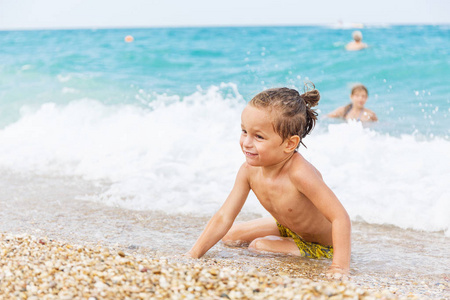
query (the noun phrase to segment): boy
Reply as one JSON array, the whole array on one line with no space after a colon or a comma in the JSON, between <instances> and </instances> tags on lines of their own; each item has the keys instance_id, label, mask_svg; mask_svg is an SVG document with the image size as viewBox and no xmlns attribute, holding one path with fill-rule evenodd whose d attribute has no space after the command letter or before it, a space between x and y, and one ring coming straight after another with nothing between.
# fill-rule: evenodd
<instances>
[{"instance_id":1,"label":"boy","mask_svg":"<svg viewBox=\"0 0 450 300\"><path fill-rule=\"evenodd\" d=\"M324 182L318 170L306 160L297 150L302 140L314 127L318 114L311 108L317 105L320 98L319 92L314 89L301 95L296 90L285 88L278 88L264 91L255 96L242 112L242 130L240 145L246 159L238 172L234 186L224 204L212 218L192 248L186 255L196 259L202 256L221 239L225 244L234 246L248 244L250 250L258 252L270 252L320 258L333 258L333 262L327 273L337 278L349 274L351 223L347 212L334 194ZM254 192L261 204L274 217L260 219L232 225L245 202L251 189Z\"/></svg>"}]
</instances>

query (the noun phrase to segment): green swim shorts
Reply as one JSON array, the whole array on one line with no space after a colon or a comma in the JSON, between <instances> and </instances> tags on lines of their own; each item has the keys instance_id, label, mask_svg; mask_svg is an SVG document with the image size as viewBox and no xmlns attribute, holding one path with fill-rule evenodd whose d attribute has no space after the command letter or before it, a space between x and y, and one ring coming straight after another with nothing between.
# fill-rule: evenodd
<instances>
[{"instance_id":1,"label":"green swim shorts","mask_svg":"<svg viewBox=\"0 0 450 300\"><path fill-rule=\"evenodd\" d=\"M320 244L312 242L308 242L304 240L298 235L294 232L280 224L281 223L276 222L281 236L284 237L290 237L294 240L300 251L301 256L320 259L321 258L333 258L333 246L324 246Z\"/></svg>"}]
</instances>

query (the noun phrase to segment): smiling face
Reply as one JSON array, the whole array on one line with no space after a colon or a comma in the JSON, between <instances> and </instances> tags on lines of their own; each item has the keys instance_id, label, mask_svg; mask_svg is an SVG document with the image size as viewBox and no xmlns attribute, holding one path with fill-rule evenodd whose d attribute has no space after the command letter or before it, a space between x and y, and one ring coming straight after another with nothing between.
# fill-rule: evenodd
<instances>
[{"instance_id":1,"label":"smiling face","mask_svg":"<svg viewBox=\"0 0 450 300\"><path fill-rule=\"evenodd\" d=\"M367 92L363 89L355 89L351 95L350 98L352 103L354 107L359 109L363 109L366 102L368 98L368 96Z\"/></svg>"},{"instance_id":2,"label":"smiling face","mask_svg":"<svg viewBox=\"0 0 450 300\"><path fill-rule=\"evenodd\" d=\"M267 109L259 108L249 105L242 111L241 122L242 131L240 139L241 148L246 158L247 163L252 166L268 166L273 165L284 160L292 151L286 151L287 142L284 142L280 136L274 131L273 124L273 120L270 113Z\"/></svg>"}]
</instances>

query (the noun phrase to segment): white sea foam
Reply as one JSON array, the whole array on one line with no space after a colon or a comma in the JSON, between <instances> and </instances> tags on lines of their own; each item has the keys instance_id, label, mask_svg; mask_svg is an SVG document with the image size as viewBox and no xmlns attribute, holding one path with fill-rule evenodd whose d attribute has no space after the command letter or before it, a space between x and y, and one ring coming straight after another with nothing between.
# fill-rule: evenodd
<instances>
[{"instance_id":1,"label":"white sea foam","mask_svg":"<svg viewBox=\"0 0 450 300\"><path fill-rule=\"evenodd\" d=\"M233 84L198 91L187 97L171 97L160 95L147 107L127 105L107 106L95 100L83 99L62 106L47 102L36 111L23 107L20 120L0 131L0 167L19 172L57 176L80 176L88 180L109 181L103 193L88 197L91 200L138 210L160 210L185 213L193 212L210 215L219 208L232 186L236 172L244 159L239 149L240 115L245 103ZM330 124L320 121L312 135L306 138L307 149L302 148L300 152L321 171L325 180L341 200L353 219L362 219L371 223L387 224L427 231L443 230L450 236L450 189L448 183L450 176L450 142L439 138L427 141L418 141L412 136L393 137L362 127L360 123ZM243 210L266 214L253 195Z\"/></svg>"},{"instance_id":2,"label":"white sea foam","mask_svg":"<svg viewBox=\"0 0 450 300\"><path fill-rule=\"evenodd\" d=\"M329 125L327 133L310 136L308 148L304 153L309 160L320 169L327 183L335 192L353 218L359 217L370 223L391 224L406 228L430 231L446 230L449 235L450 217L450 187L448 183L450 176L450 143L443 139L435 139L431 141L417 141L413 136L407 135L398 138L366 129L358 122L345 124Z\"/></svg>"}]
</instances>

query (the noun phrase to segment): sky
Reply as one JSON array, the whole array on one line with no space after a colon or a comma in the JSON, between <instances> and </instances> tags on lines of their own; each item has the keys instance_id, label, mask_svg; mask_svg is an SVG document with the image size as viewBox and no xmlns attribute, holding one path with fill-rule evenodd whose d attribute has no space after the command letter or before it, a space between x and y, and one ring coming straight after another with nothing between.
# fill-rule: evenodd
<instances>
[{"instance_id":1,"label":"sky","mask_svg":"<svg viewBox=\"0 0 450 300\"><path fill-rule=\"evenodd\" d=\"M209 26L308 25L331 25L341 23L346 24L358 23L365 24L450 24L450 0L292 0L106 0L0 0L0 29L4 30L13 29L55 29L78 28L160 27Z\"/></svg>"}]
</instances>

